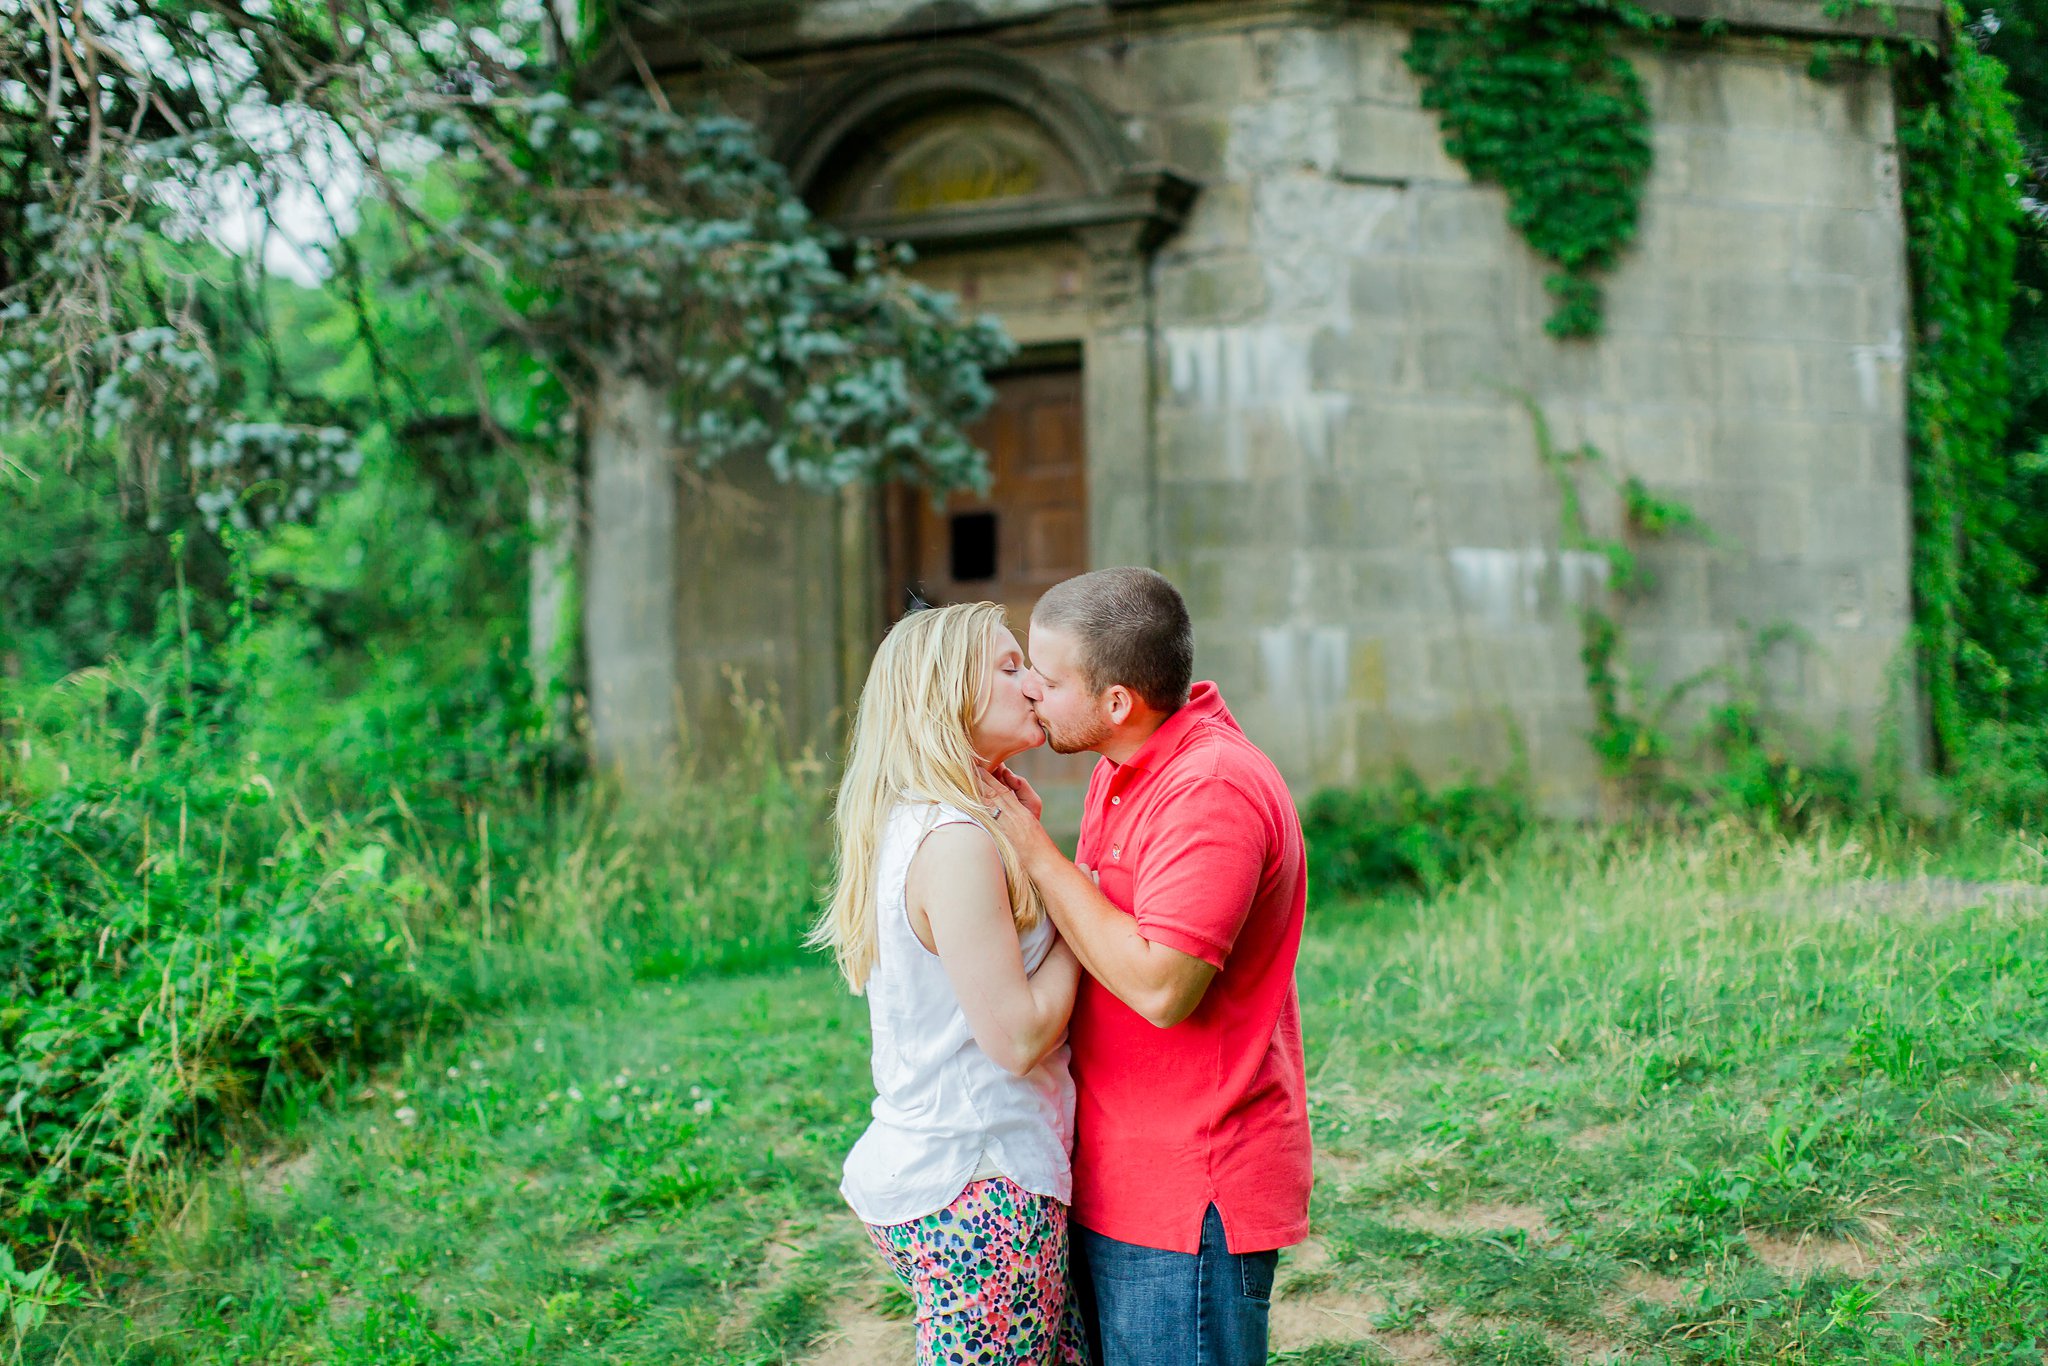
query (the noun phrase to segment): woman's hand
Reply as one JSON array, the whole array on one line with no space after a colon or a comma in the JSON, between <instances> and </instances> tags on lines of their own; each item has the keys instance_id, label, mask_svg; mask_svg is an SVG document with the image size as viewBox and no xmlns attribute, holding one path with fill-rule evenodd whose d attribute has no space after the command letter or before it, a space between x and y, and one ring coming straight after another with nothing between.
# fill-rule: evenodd
<instances>
[{"instance_id":1,"label":"woman's hand","mask_svg":"<svg viewBox=\"0 0 2048 1366\"><path fill-rule=\"evenodd\" d=\"M1055 931L1053 942L1037 968L1032 970L1032 977L1047 971L1060 972L1072 971L1078 975L1080 964L1071 947L1063 938L1059 937Z\"/></svg>"},{"instance_id":2,"label":"woman's hand","mask_svg":"<svg viewBox=\"0 0 2048 1366\"><path fill-rule=\"evenodd\" d=\"M989 774L1015 795L1018 803L1029 815L1033 821L1042 820L1042 799L1028 781L1002 764L996 764L989 770Z\"/></svg>"}]
</instances>

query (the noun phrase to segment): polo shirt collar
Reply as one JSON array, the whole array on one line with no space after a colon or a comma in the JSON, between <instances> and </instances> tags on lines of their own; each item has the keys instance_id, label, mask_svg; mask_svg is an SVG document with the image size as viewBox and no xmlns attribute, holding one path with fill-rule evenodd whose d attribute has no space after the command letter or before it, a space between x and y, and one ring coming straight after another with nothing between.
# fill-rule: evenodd
<instances>
[{"instance_id":1,"label":"polo shirt collar","mask_svg":"<svg viewBox=\"0 0 2048 1366\"><path fill-rule=\"evenodd\" d=\"M1220 718L1227 722L1232 719L1214 682L1203 681L1194 684L1187 703L1172 714L1120 767L1150 772L1160 770L1184 744L1197 726L1209 720Z\"/></svg>"}]
</instances>

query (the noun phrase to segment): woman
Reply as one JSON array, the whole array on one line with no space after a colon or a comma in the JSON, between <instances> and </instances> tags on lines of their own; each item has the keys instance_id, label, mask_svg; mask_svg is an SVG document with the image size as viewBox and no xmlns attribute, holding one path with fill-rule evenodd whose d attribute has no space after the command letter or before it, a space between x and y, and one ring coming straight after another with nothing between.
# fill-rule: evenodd
<instances>
[{"instance_id":1,"label":"woman","mask_svg":"<svg viewBox=\"0 0 2048 1366\"><path fill-rule=\"evenodd\" d=\"M1008 840L980 795L979 776L1043 740L1026 691L1027 667L999 605L980 603L914 611L889 632L871 665L837 802L838 880L811 942L830 947L852 990L868 996L873 1032L874 1120L847 1158L841 1191L915 1301L920 1363L1080 1363L1086 1361L1079 1318L1067 1295L1067 1236L1073 1096L1064 1038L1080 969L1057 937Z\"/></svg>"}]
</instances>

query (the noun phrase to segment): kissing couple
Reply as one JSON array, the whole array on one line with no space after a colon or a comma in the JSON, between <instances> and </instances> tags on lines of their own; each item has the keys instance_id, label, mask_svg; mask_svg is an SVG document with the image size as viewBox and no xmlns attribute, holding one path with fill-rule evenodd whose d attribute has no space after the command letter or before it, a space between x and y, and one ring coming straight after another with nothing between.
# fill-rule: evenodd
<instances>
[{"instance_id":1,"label":"kissing couple","mask_svg":"<svg viewBox=\"0 0 2048 1366\"><path fill-rule=\"evenodd\" d=\"M1301 821L1278 769L1240 730L1212 682L1194 683L1192 623L1179 591L1151 569L1114 567L1068 579L1046 592L1031 612L1028 658L994 602L918 609L893 626L872 660L836 805L837 868L832 898L812 935L871 1008L874 1119L847 1157L841 1191L914 1301L919 1366L1248 1366L1266 1361L1268 1308L1279 1251L1307 1235L1311 1151L1295 966L1303 929L1306 879ZM1038 745L1096 755L1075 861L1043 829L1039 796L1005 761Z\"/></svg>"}]
</instances>

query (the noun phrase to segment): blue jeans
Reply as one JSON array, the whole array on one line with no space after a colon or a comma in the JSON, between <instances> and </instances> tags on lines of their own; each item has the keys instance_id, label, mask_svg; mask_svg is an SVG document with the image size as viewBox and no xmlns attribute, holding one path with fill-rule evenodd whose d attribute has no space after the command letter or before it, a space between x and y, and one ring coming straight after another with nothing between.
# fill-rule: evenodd
<instances>
[{"instance_id":1,"label":"blue jeans","mask_svg":"<svg viewBox=\"0 0 2048 1366\"><path fill-rule=\"evenodd\" d=\"M1073 1274L1096 1366L1265 1366L1269 1309L1278 1251L1229 1253L1220 1216L1212 1204L1204 1216L1199 1251L1193 1254L1149 1248L1115 1240L1075 1224L1071 1229Z\"/></svg>"}]
</instances>

